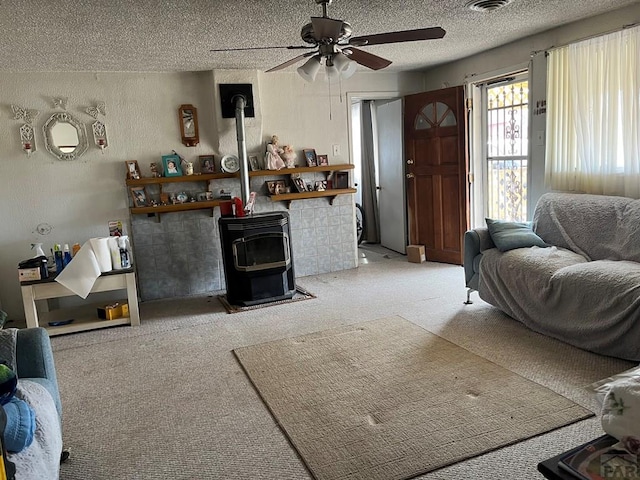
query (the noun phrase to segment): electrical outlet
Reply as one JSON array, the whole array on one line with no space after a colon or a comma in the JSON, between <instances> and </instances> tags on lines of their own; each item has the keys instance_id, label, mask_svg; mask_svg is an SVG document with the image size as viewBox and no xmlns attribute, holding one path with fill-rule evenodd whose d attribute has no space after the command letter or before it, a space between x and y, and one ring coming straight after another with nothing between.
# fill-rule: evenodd
<instances>
[{"instance_id":1,"label":"electrical outlet","mask_svg":"<svg viewBox=\"0 0 640 480\"><path fill-rule=\"evenodd\" d=\"M333 150L333 156L339 156L341 153L340 145L338 144L333 144L332 148Z\"/></svg>"}]
</instances>

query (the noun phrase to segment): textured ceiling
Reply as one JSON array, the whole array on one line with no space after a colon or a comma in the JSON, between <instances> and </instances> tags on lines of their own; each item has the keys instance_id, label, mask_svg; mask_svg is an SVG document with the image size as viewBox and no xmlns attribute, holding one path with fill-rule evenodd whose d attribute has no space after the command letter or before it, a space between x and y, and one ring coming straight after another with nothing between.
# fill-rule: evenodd
<instances>
[{"instance_id":1,"label":"textured ceiling","mask_svg":"<svg viewBox=\"0 0 640 480\"><path fill-rule=\"evenodd\" d=\"M247 52L211 53L211 48L301 45L299 30L313 16L321 16L323 9L312 0L275 0L269 1L221 0L0 0L0 71L195 71L221 68L266 70L297 55L297 51L277 50L259 50ZM518 0L495 12L475 12L465 7L467 0L335 0L329 8L329 16L352 23L354 36L435 26L442 26L448 32L443 39L390 45L363 47L365 51L393 60L390 70L417 70L468 56L564 24L640 2L635 0Z\"/></svg>"}]
</instances>

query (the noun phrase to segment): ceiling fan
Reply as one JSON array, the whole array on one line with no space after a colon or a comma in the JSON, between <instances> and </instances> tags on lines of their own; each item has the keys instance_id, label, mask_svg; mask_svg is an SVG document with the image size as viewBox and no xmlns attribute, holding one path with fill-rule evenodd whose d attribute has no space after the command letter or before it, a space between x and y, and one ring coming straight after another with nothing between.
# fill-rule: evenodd
<instances>
[{"instance_id":1,"label":"ceiling fan","mask_svg":"<svg viewBox=\"0 0 640 480\"><path fill-rule=\"evenodd\" d=\"M298 68L298 73L308 81L313 81L321 65L322 59L327 69L327 74L330 78L341 74L345 78L354 73L356 68L355 62L373 70L382 69L390 65L391 61L355 47L435 39L440 39L447 33L440 27L435 27L383 33L352 37L352 27L348 22L328 17L327 8L334 0L315 0L316 4L321 4L323 11L322 17L311 17L311 22L303 26L301 30L301 39L309 45L214 49L210 52L253 50L284 49L295 50L304 49L309 51L295 57L266 71L271 72L283 69L300 61L305 58L311 57L302 67Z\"/></svg>"}]
</instances>

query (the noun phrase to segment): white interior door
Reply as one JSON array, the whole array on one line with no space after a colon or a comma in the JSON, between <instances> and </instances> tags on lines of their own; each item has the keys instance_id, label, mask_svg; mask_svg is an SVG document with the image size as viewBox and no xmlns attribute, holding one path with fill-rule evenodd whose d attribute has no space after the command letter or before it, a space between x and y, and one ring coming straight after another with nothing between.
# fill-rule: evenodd
<instances>
[{"instance_id":1,"label":"white interior door","mask_svg":"<svg viewBox=\"0 0 640 480\"><path fill-rule=\"evenodd\" d=\"M376 101L377 128L379 161L379 193L378 197L380 226L381 245L402 254L406 253L407 237L407 228L404 157L403 152L403 123L402 98L384 101Z\"/></svg>"}]
</instances>

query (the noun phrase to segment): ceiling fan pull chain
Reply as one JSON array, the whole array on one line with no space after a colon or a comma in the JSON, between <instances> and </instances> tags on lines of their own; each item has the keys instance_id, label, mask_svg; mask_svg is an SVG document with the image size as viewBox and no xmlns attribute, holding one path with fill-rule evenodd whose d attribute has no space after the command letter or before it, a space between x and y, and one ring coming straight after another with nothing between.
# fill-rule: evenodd
<instances>
[{"instance_id":1,"label":"ceiling fan pull chain","mask_svg":"<svg viewBox=\"0 0 640 480\"><path fill-rule=\"evenodd\" d=\"M327 76L328 84L329 96L329 100L330 116L329 114L330 122L332 119L332 107L331 88L331 78Z\"/></svg>"}]
</instances>

